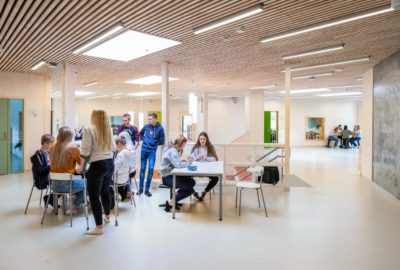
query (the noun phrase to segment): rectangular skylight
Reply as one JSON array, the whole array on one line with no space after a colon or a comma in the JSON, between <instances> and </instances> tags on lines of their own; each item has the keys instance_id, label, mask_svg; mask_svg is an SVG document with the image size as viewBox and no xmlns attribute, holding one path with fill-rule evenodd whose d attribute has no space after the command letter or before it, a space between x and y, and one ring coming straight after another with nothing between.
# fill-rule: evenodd
<instances>
[{"instance_id":1,"label":"rectangular skylight","mask_svg":"<svg viewBox=\"0 0 400 270\"><path fill-rule=\"evenodd\" d=\"M131 84L149 85L153 84L157 84L161 83L162 79L162 77L157 75L151 75L153 76L142 77L144 78L133 79L125 82ZM178 78L169 77L169 81L179 80L178 79Z\"/></svg>"},{"instance_id":2,"label":"rectangular skylight","mask_svg":"<svg viewBox=\"0 0 400 270\"><path fill-rule=\"evenodd\" d=\"M129 61L175 46L181 44L180 42L151 35L131 30L127 30L91 49L84 53L84 55L122 61Z\"/></svg>"},{"instance_id":3,"label":"rectangular skylight","mask_svg":"<svg viewBox=\"0 0 400 270\"><path fill-rule=\"evenodd\" d=\"M140 97L151 96L158 95L161 93L155 92L150 92L144 91L146 92L139 92L126 94L129 96L133 96Z\"/></svg>"}]
</instances>

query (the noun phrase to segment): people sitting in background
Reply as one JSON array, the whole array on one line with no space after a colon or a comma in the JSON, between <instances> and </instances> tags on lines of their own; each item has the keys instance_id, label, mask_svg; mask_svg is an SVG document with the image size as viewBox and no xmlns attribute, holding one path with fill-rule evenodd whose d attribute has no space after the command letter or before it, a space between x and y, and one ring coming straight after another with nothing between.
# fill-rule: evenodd
<instances>
[{"instance_id":1,"label":"people sitting in background","mask_svg":"<svg viewBox=\"0 0 400 270\"><path fill-rule=\"evenodd\" d=\"M349 143L350 137L351 137L353 133L349 130L348 129L347 125L345 125L344 128L341 133L343 144L343 146L342 147L347 149L348 147L349 149Z\"/></svg>"},{"instance_id":2,"label":"people sitting in background","mask_svg":"<svg viewBox=\"0 0 400 270\"><path fill-rule=\"evenodd\" d=\"M353 136L354 137L350 138L350 144L355 147L359 148L360 146L360 142L362 134L360 127L360 125L355 125L354 128L353 132Z\"/></svg>"},{"instance_id":3,"label":"people sitting in background","mask_svg":"<svg viewBox=\"0 0 400 270\"><path fill-rule=\"evenodd\" d=\"M114 181L117 181L117 185L118 184L126 183L126 185L118 187L118 192L121 197L121 201L123 201L127 198L129 198L134 195L130 188L130 184L128 181L130 177L135 171L135 150L128 150L126 140L124 137L119 136L115 140L116 147L118 152L114 160ZM111 209L113 209L115 203L114 196L113 181L110 186L111 204Z\"/></svg>"},{"instance_id":4,"label":"people sitting in background","mask_svg":"<svg viewBox=\"0 0 400 270\"><path fill-rule=\"evenodd\" d=\"M201 132L198 137L197 143L193 146L190 156L195 161L204 162L208 162L217 161L218 159L215 148L214 147L209 139L207 132ZM218 182L218 177L209 177L210 181L203 192L202 192L200 197L197 192L193 193L194 197L201 201L202 201L208 192L215 187Z\"/></svg>"},{"instance_id":5,"label":"people sitting in background","mask_svg":"<svg viewBox=\"0 0 400 270\"><path fill-rule=\"evenodd\" d=\"M340 123L337 127L338 136L337 137L339 140L339 147L341 147L342 149L343 145L342 136L341 134L343 130L342 126Z\"/></svg>"},{"instance_id":6,"label":"people sitting in background","mask_svg":"<svg viewBox=\"0 0 400 270\"><path fill-rule=\"evenodd\" d=\"M50 159L51 161L50 172L57 173L65 173L76 174L76 169L81 169L76 166L81 166L80 150L73 142L74 133L67 127L61 127L58 132L57 140L55 144L51 147L50 152ZM75 197L73 201L74 209L73 207L73 212L75 212L75 208L84 202L84 197L83 193L84 185L84 179L80 180L72 180L72 193L74 193ZM57 181L52 184L52 189L56 192L70 192L70 181L66 180L64 181Z\"/></svg>"},{"instance_id":7,"label":"people sitting in background","mask_svg":"<svg viewBox=\"0 0 400 270\"><path fill-rule=\"evenodd\" d=\"M33 156L31 156L32 169L35 187L40 190L47 189L49 182L50 163L49 154L50 149L54 142L54 137L49 134L44 134L41 138L41 149L37 150ZM48 195L44 195L43 199L46 205L48 199ZM53 206L53 198L50 198L49 204Z\"/></svg>"},{"instance_id":8,"label":"people sitting in background","mask_svg":"<svg viewBox=\"0 0 400 270\"><path fill-rule=\"evenodd\" d=\"M163 184L169 186L173 187L173 176L169 173L175 168L183 168L188 165L188 161L179 159L186 144L187 140L184 136L180 136L180 137L174 140L174 142L168 144L163 156L162 159L160 171L162 176L162 180ZM176 176L176 188L179 189L176 195L175 203L177 203L181 200L189 196L194 193L195 180L189 176ZM172 207L172 201L166 201L165 207L165 211L169 212ZM189 162L193 159L189 157Z\"/></svg>"},{"instance_id":9,"label":"people sitting in background","mask_svg":"<svg viewBox=\"0 0 400 270\"><path fill-rule=\"evenodd\" d=\"M330 142L332 141L336 142L334 144L334 147L337 147L339 140L338 136L341 134L338 132L338 127L335 127L330 133L328 137L327 145L328 149L330 146Z\"/></svg>"},{"instance_id":10,"label":"people sitting in background","mask_svg":"<svg viewBox=\"0 0 400 270\"><path fill-rule=\"evenodd\" d=\"M136 143L136 145L135 150L139 145L139 132L137 127L133 125L130 124L131 118L131 116L127 113L123 115L123 124L119 126L118 127L118 135L121 135L122 132L126 132L129 136L129 139L131 143L132 141L132 146L135 146L135 141ZM128 141L128 138L124 136L127 141Z\"/></svg>"}]
</instances>

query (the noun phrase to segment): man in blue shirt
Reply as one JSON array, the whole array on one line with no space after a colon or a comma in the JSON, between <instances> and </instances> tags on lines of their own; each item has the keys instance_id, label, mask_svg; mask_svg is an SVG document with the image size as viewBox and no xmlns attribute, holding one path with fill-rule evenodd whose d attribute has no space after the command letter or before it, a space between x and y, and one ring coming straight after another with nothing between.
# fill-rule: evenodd
<instances>
[{"instance_id":1,"label":"man in blue shirt","mask_svg":"<svg viewBox=\"0 0 400 270\"><path fill-rule=\"evenodd\" d=\"M145 189L145 194L149 197L153 195L149 191L153 175L154 167L156 156L156 152L159 145L164 145L165 141L165 136L163 127L157 122L157 115L154 113L149 113L148 116L148 123L141 130L139 134L142 142L141 157L140 185L138 195L143 193L145 173L146 169L147 161L148 159L148 172L146 184Z\"/></svg>"}]
</instances>

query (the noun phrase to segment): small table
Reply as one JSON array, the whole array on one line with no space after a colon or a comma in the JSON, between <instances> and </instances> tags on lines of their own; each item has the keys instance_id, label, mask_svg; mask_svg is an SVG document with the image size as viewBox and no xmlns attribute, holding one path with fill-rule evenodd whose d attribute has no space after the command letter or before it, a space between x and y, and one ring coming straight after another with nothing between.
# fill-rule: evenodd
<instances>
[{"instance_id":1,"label":"small table","mask_svg":"<svg viewBox=\"0 0 400 270\"><path fill-rule=\"evenodd\" d=\"M171 175L173 175L172 200L173 204L172 213L172 218L175 219L176 205L175 199L176 197L176 176L186 176L203 177L207 177L214 176L219 178L219 220L222 221L222 183L224 172L224 165L223 161L217 161L213 162L194 162L193 165L197 165L197 171L190 171L186 168L176 168L171 171Z\"/></svg>"}]
</instances>

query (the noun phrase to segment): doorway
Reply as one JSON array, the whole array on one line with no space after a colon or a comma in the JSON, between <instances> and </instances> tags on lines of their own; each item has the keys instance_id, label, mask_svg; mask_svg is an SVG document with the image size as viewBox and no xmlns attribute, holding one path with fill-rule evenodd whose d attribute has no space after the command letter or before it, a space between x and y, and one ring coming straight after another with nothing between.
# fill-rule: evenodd
<instances>
[{"instance_id":1,"label":"doorway","mask_svg":"<svg viewBox=\"0 0 400 270\"><path fill-rule=\"evenodd\" d=\"M278 111L264 111L264 143L278 143Z\"/></svg>"},{"instance_id":2,"label":"doorway","mask_svg":"<svg viewBox=\"0 0 400 270\"><path fill-rule=\"evenodd\" d=\"M19 173L24 171L24 103L23 99L12 99L0 98L0 175L12 173Z\"/></svg>"}]
</instances>

